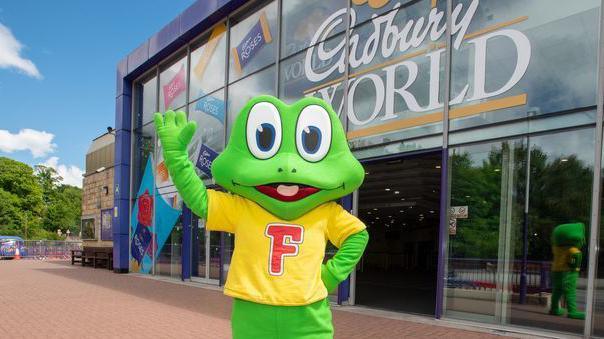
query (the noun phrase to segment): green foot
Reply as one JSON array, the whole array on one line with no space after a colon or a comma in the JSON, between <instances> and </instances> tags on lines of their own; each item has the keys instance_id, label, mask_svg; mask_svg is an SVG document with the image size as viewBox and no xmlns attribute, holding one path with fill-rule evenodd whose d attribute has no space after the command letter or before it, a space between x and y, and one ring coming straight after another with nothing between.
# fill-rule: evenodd
<instances>
[{"instance_id":1,"label":"green foot","mask_svg":"<svg viewBox=\"0 0 604 339\"><path fill-rule=\"evenodd\" d=\"M565 313L565 309L561 308L554 308L556 309L551 309L549 313L550 313L550 315L560 316L564 314Z\"/></svg>"},{"instance_id":2,"label":"green foot","mask_svg":"<svg viewBox=\"0 0 604 339\"><path fill-rule=\"evenodd\" d=\"M583 312L575 311L573 312L569 312L568 314L568 318L575 319L581 319L581 320L585 319L585 313Z\"/></svg>"}]
</instances>

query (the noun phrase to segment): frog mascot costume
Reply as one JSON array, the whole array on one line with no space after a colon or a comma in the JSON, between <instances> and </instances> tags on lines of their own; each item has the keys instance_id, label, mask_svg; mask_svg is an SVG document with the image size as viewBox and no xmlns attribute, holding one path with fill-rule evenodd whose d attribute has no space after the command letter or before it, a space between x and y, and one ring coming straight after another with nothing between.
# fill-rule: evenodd
<instances>
[{"instance_id":1,"label":"frog mascot costume","mask_svg":"<svg viewBox=\"0 0 604 339\"><path fill-rule=\"evenodd\" d=\"M550 315L563 315L564 311L560 306L560 299L564 297L568 310L567 317L575 319L584 319L584 312L577 311L576 298L576 287L582 260L581 248L585 242L585 227L583 223L571 223L559 225L555 228L552 235L552 243L553 259L551 271L552 277L552 294Z\"/></svg>"},{"instance_id":2,"label":"frog mascot costume","mask_svg":"<svg viewBox=\"0 0 604 339\"><path fill-rule=\"evenodd\" d=\"M361 257L369 238L363 223L333 201L349 194L359 187L364 177L364 170L349 149L342 125L331 107L319 98L307 97L290 106L271 96L259 96L250 100L237 117L226 149L214 160L211 170L216 182L230 193L207 189L197 175L187 153L187 146L196 130L196 122L188 122L185 113L168 111L163 115L155 113L155 126L160 139L166 166L178 191L189 208L198 216L206 219L207 230L235 233L235 247L224 292L233 298L232 329L234 338L333 338L333 327L327 295L350 274ZM328 240L339 249L333 258L322 264Z\"/></svg>"}]
</instances>

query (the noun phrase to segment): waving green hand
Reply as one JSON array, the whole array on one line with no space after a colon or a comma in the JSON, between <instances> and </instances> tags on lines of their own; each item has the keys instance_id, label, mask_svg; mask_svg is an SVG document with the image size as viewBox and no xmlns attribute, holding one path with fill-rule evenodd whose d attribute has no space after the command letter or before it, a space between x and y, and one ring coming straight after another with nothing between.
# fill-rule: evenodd
<instances>
[{"instance_id":1,"label":"waving green hand","mask_svg":"<svg viewBox=\"0 0 604 339\"><path fill-rule=\"evenodd\" d=\"M154 118L156 130L160 140L163 151L164 161L171 177L176 187L187 206L197 215L203 218L207 215L207 197L205 185L201 179L197 176L192 164L188 157L187 146L195 133L196 125L195 121L187 121L186 113L179 111L180 112L167 111L163 117L160 113L155 113Z\"/></svg>"}]
</instances>

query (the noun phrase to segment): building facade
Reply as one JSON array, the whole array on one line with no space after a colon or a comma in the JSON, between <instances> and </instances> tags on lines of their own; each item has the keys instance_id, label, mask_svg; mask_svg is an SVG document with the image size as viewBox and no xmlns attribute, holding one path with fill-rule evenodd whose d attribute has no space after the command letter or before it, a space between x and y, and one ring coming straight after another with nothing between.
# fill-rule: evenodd
<instances>
[{"instance_id":1,"label":"building facade","mask_svg":"<svg viewBox=\"0 0 604 339\"><path fill-rule=\"evenodd\" d=\"M82 208L81 231L80 237L83 241L85 245L96 246L105 246L110 247L113 245L112 238L113 234L112 230L114 195L113 196L114 177L114 173L113 169L115 161L115 136L113 131L109 131L93 140L86 154L86 166L83 180L82 193Z\"/></svg>"},{"instance_id":2,"label":"building facade","mask_svg":"<svg viewBox=\"0 0 604 339\"><path fill-rule=\"evenodd\" d=\"M199 126L188 152L205 184L215 188L210 171L212 160L224 149L234 119L249 98L269 93L290 104L303 96L317 96L332 104L345 127L352 151L365 167L367 179L358 191L340 202L367 223L371 241L357 269L331 298L337 302L483 324L496 328L600 337L604 337L604 257L598 249L604 242L601 220L603 83L602 1L391 0L275 0L271 1L199 0L123 59L117 69L115 169L113 224L114 264L115 272L135 272L221 285L227 276L234 240L231 234L205 231L204 224L184 206L167 173L152 122L155 111L184 110ZM582 252L577 289L578 309L587 313L584 320L549 315L552 293L552 234L556 225L581 222L585 227L585 242L576 246Z\"/></svg>"}]
</instances>

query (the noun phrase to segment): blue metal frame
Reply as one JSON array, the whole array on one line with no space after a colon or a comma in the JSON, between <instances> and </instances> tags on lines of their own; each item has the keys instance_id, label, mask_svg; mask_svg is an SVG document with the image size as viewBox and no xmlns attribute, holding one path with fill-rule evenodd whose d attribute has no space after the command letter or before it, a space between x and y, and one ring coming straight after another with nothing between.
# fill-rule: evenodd
<instances>
[{"instance_id":1,"label":"blue metal frame","mask_svg":"<svg viewBox=\"0 0 604 339\"><path fill-rule=\"evenodd\" d=\"M127 56L120 61L117 66L116 83L115 131L114 204L112 231L114 246L114 273L127 273L129 269L129 229L130 207L130 173L132 120L133 80L155 66L163 59L187 44L190 40L209 28L227 15L247 2L247 0L220 0L212 1L198 0L158 32L139 46Z\"/></svg>"},{"instance_id":2,"label":"blue metal frame","mask_svg":"<svg viewBox=\"0 0 604 339\"><path fill-rule=\"evenodd\" d=\"M181 257L182 271L181 278L183 281L191 278L191 272L192 264L191 266L192 252L192 223L193 219L191 210L183 202L183 225L182 248Z\"/></svg>"},{"instance_id":3,"label":"blue metal frame","mask_svg":"<svg viewBox=\"0 0 604 339\"><path fill-rule=\"evenodd\" d=\"M348 301L350 296L350 274L347 278L338 285L337 296L337 304L341 305L344 302ZM353 208L353 200L352 193L348 195L343 197L340 202L344 209L351 212Z\"/></svg>"}]
</instances>

